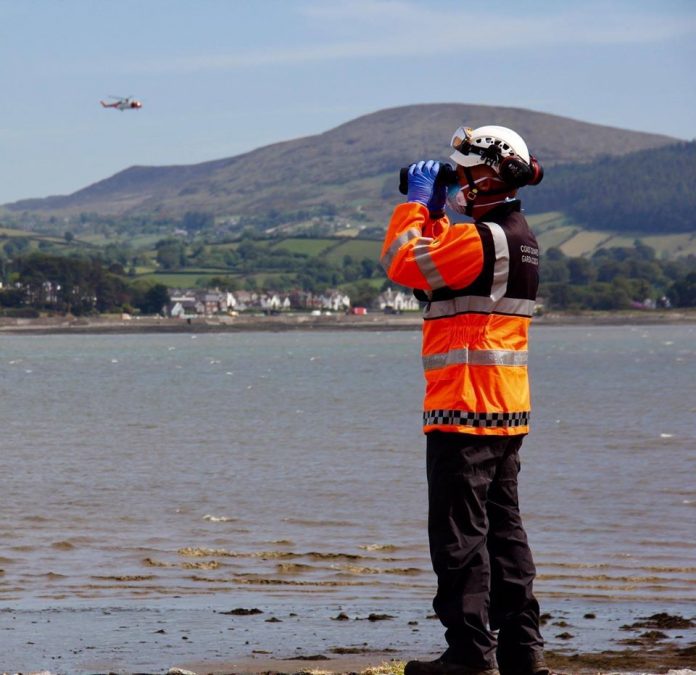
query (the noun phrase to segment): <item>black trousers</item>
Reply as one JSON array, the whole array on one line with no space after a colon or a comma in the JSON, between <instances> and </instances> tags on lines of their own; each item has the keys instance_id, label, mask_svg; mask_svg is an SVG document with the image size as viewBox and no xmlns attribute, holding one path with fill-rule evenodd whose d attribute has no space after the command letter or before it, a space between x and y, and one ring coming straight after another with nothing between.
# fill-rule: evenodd
<instances>
[{"instance_id":1,"label":"black trousers","mask_svg":"<svg viewBox=\"0 0 696 675\"><path fill-rule=\"evenodd\" d=\"M522 669L544 650L539 628L539 606L531 590L536 571L519 510L517 481L520 465L518 453L524 436L476 436L469 434L432 432L427 435L427 468L429 503L428 529L432 562L438 584L433 606L438 617L446 629L447 650L445 660L477 668L495 667L497 661L502 669Z\"/></svg>"}]
</instances>

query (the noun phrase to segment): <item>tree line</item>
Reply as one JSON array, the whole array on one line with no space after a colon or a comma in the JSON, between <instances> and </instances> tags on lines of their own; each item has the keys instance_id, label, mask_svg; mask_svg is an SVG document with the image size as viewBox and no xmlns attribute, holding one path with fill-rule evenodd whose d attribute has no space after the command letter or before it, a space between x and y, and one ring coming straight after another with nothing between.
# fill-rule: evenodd
<instances>
[{"instance_id":1,"label":"tree line","mask_svg":"<svg viewBox=\"0 0 696 675\"><path fill-rule=\"evenodd\" d=\"M653 249L636 241L634 247L617 247L600 250L590 257L569 257L558 248L551 248L542 255L540 264L541 284L539 293L548 309L563 310L621 310L640 304L644 306L696 307L696 257L690 256L672 260L658 260ZM144 314L159 313L170 298L166 285L140 279L127 272L120 260L109 260L102 251L99 255L74 257L32 252L19 255L11 259L0 257L0 278L4 282L0 294L0 312L6 315L29 315L44 311L81 315L107 312L138 311ZM340 288L350 295L354 304L369 305L381 291L391 285L377 261L367 258L357 260L348 255L336 260L320 258L261 245L250 240L222 255L228 257L216 275L206 275L205 285L228 290L304 291L322 292L329 288ZM157 249L161 267L167 267L163 252L175 245L166 239ZM256 274L263 271L276 273L264 284L259 284ZM195 250L190 254L196 259Z\"/></svg>"},{"instance_id":2,"label":"tree line","mask_svg":"<svg viewBox=\"0 0 696 675\"><path fill-rule=\"evenodd\" d=\"M162 284L145 283L128 279L118 263L106 268L100 259L78 258L33 253L10 261L0 258L0 274L4 284L0 292L0 309L5 316L37 316L40 311L45 311L78 316L112 312L132 312L136 309L144 314L157 314L169 300L168 289Z\"/></svg>"},{"instance_id":3,"label":"tree line","mask_svg":"<svg viewBox=\"0 0 696 675\"><path fill-rule=\"evenodd\" d=\"M572 164L556 166L547 172L543 182L537 187L524 191L523 202L528 213L540 213L551 211L562 211L574 221L590 229L607 230L615 232L666 233L696 232L696 191L692 188L696 180L696 142L684 142L655 149L639 151L618 157L604 157L586 164Z\"/></svg>"},{"instance_id":4,"label":"tree line","mask_svg":"<svg viewBox=\"0 0 696 675\"><path fill-rule=\"evenodd\" d=\"M542 257L540 265L540 294L549 308L564 310L614 310L625 309L641 304L646 307L696 307L696 258L692 255L672 260L658 260L653 249L636 241L633 247L616 247L599 250L590 257L568 257L558 248L550 248Z\"/></svg>"}]
</instances>

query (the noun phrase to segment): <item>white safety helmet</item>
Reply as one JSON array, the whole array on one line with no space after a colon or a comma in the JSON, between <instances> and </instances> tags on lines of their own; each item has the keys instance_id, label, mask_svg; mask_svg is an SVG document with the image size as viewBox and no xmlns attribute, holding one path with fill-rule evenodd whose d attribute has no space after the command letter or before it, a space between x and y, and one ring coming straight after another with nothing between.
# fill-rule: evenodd
<instances>
[{"instance_id":1,"label":"white safety helmet","mask_svg":"<svg viewBox=\"0 0 696 675\"><path fill-rule=\"evenodd\" d=\"M530 154L526 144L519 134L509 128L493 125L489 125L473 129L466 127L459 127L455 132L452 138L451 145L454 150L450 157L453 161L462 166L468 167L486 163L496 169L501 161L507 157L517 157L523 160L526 164L530 164Z\"/></svg>"}]
</instances>

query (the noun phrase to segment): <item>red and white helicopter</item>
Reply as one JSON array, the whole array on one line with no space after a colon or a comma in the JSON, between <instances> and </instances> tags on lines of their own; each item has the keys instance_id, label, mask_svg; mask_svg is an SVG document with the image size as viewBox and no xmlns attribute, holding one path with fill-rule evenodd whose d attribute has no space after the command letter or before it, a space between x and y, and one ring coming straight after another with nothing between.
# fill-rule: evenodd
<instances>
[{"instance_id":1,"label":"red and white helicopter","mask_svg":"<svg viewBox=\"0 0 696 675\"><path fill-rule=\"evenodd\" d=\"M102 107L117 109L121 111L132 109L138 109L142 107L142 102L132 97L123 97L111 96L108 98L114 99L114 101L109 103L100 100Z\"/></svg>"}]
</instances>

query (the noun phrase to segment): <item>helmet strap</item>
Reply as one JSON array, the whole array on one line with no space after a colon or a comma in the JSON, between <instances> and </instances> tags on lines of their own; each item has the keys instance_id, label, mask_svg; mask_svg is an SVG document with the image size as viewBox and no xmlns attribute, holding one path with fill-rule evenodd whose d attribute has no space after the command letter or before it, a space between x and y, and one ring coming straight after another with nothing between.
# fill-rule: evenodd
<instances>
[{"instance_id":1,"label":"helmet strap","mask_svg":"<svg viewBox=\"0 0 696 675\"><path fill-rule=\"evenodd\" d=\"M501 178L497 179L503 183L503 187L498 189L488 190L483 190L477 187L477 183L472 174L469 166L462 167L468 183L468 190L466 194L466 215L473 217L473 211L476 205L476 199L480 196L491 196L504 194L508 194L512 191L510 186L505 185ZM485 206L501 203L506 200L502 200L499 202L491 202ZM480 181L491 179L487 177L478 180Z\"/></svg>"},{"instance_id":2,"label":"helmet strap","mask_svg":"<svg viewBox=\"0 0 696 675\"><path fill-rule=\"evenodd\" d=\"M471 171L469 167L465 166L463 169L468 183L469 189L466 195L466 215L471 217L473 214L474 203L479 191L477 187Z\"/></svg>"}]
</instances>

